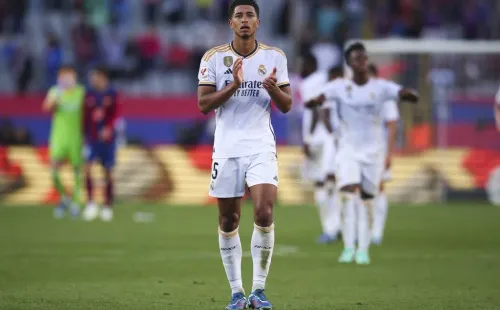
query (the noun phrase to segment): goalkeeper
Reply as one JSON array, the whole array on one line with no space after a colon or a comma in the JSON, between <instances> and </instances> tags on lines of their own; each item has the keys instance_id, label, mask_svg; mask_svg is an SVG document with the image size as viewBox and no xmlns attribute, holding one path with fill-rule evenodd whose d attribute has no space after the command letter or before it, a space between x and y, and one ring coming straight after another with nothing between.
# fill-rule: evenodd
<instances>
[{"instance_id":1,"label":"goalkeeper","mask_svg":"<svg viewBox=\"0 0 500 310\"><path fill-rule=\"evenodd\" d=\"M62 218L68 209L74 217L78 216L80 208L81 172L83 161L83 131L82 126L83 109L85 93L84 87L77 83L77 74L74 68L67 66L63 66L59 71L57 85L52 87L49 91L43 104L43 109L53 113L49 145L52 170L52 177L55 187L60 195L61 199L59 205L54 211L55 218ZM60 173L61 166L67 161L70 163L74 171L74 186L71 198L62 183Z\"/></svg>"}]
</instances>

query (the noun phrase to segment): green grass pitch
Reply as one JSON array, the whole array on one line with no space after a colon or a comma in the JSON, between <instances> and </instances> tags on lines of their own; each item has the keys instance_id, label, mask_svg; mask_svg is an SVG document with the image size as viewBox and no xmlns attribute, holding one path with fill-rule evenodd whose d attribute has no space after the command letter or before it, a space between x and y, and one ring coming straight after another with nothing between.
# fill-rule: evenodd
<instances>
[{"instance_id":1,"label":"green grass pitch","mask_svg":"<svg viewBox=\"0 0 500 310\"><path fill-rule=\"evenodd\" d=\"M211 207L124 206L117 206L115 221L111 223L56 220L51 217L51 209L38 207L0 207L0 309L148 309L219 309L224 309L230 297L229 288L219 255L217 240L217 211ZM320 246L314 243L320 229L314 207L278 207L276 211L276 246L267 287L268 296L277 309L500 309L500 209L482 204L463 204L458 205L391 208L385 242L381 247L372 248L372 266L341 265L336 262L341 245ZM241 233L243 247L248 250L243 261L243 277L247 294L251 287L252 263L248 254L252 227L251 208L246 207L242 218ZM133 222L133 214L138 211L155 212L154 222Z\"/></svg>"}]
</instances>

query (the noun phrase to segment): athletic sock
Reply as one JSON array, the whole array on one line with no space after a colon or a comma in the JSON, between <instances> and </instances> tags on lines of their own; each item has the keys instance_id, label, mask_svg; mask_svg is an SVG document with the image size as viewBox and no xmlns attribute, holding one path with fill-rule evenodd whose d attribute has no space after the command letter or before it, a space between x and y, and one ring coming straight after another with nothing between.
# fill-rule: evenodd
<instances>
[{"instance_id":1,"label":"athletic sock","mask_svg":"<svg viewBox=\"0 0 500 310\"><path fill-rule=\"evenodd\" d=\"M356 227L357 221L356 214L356 210L359 199L358 195L354 193L348 193L344 192L340 194L342 195L344 219L343 224L343 232L342 239L343 237L344 248L349 248L354 249L356 245Z\"/></svg>"},{"instance_id":2,"label":"athletic sock","mask_svg":"<svg viewBox=\"0 0 500 310\"><path fill-rule=\"evenodd\" d=\"M80 204L80 200L81 182L82 182L80 173L81 169L79 168L74 168L74 186L72 199L74 203L79 204Z\"/></svg>"},{"instance_id":3,"label":"athletic sock","mask_svg":"<svg viewBox=\"0 0 500 310\"><path fill-rule=\"evenodd\" d=\"M87 201L90 203L92 203L94 199L93 194L93 179L91 174L90 171L87 175L86 173L86 183L87 197Z\"/></svg>"},{"instance_id":4,"label":"athletic sock","mask_svg":"<svg viewBox=\"0 0 500 310\"><path fill-rule=\"evenodd\" d=\"M331 236L336 236L340 232L342 223L341 218L341 207L340 194L334 190L330 196L329 194L329 202L328 200L329 205L328 212L327 229L327 233Z\"/></svg>"},{"instance_id":5,"label":"athletic sock","mask_svg":"<svg viewBox=\"0 0 500 310\"><path fill-rule=\"evenodd\" d=\"M359 251L368 251L370 243L370 217L373 200L364 200L357 204L357 226L358 246Z\"/></svg>"},{"instance_id":6,"label":"athletic sock","mask_svg":"<svg viewBox=\"0 0 500 310\"><path fill-rule=\"evenodd\" d=\"M265 289L266 280L269 272L274 246L275 237L274 230L274 224L268 227L261 227L255 224L254 227L251 243L251 251L253 263L253 282L252 291L259 289Z\"/></svg>"},{"instance_id":7,"label":"athletic sock","mask_svg":"<svg viewBox=\"0 0 500 310\"><path fill-rule=\"evenodd\" d=\"M377 197L374 202L373 224L372 231L372 237L376 239L382 239L383 237L388 211L388 202L387 195L382 191Z\"/></svg>"},{"instance_id":8,"label":"athletic sock","mask_svg":"<svg viewBox=\"0 0 500 310\"><path fill-rule=\"evenodd\" d=\"M232 232L223 232L219 227L219 244L220 252L225 271L233 294L240 292L244 294L241 271L242 251L241 243L238 231L238 228Z\"/></svg>"},{"instance_id":9,"label":"athletic sock","mask_svg":"<svg viewBox=\"0 0 500 310\"><path fill-rule=\"evenodd\" d=\"M323 233L328 233L328 219L329 207L328 194L327 190L323 187L319 187L315 189L315 191L314 196L316 204L318 208L319 214L322 230Z\"/></svg>"},{"instance_id":10,"label":"athletic sock","mask_svg":"<svg viewBox=\"0 0 500 310\"><path fill-rule=\"evenodd\" d=\"M53 171L52 176L53 182L56 189L60 196L63 197L66 195L66 192L64 187L61 181L60 174L59 170L55 170L57 171Z\"/></svg>"},{"instance_id":11,"label":"athletic sock","mask_svg":"<svg viewBox=\"0 0 500 310\"><path fill-rule=\"evenodd\" d=\"M114 199L114 185L113 180L109 180L106 184L106 193L105 202L106 206L110 207L113 205Z\"/></svg>"}]
</instances>

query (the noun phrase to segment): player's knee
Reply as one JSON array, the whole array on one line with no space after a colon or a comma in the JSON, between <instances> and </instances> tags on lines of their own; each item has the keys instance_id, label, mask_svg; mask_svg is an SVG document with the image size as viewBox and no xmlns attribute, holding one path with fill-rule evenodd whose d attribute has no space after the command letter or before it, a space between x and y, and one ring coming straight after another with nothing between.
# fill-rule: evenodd
<instances>
[{"instance_id":1,"label":"player's knee","mask_svg":"<svg viewBox=\"0 0 500 310\"><path fill-rule=\"evenodd\" d=\"M235 213L221 214L220 217L220 222L219 220L220 229L224 232L231 232L237 229L239 225L239 217L238 213L234 212Z\"/></svg>"},{"instance_id":2,"label":"player's knee","mask_svg":"<svg viewBox=\"0 0 500 310\"><path fill-rule=\"evenodd\" d=\"M358 191L359 187L359 185L354 184L352 185L347 185L341 188L340 190L341 192L354 193Z\"/></svg>"},{"instance_id":3,"label":"player's knee","mask_svg":"<svg viewBox=\"0 0 500 310\"><path fill-rule=\"evenodd\" d=\"M257 203L255 207L256 207L255 212L255 216L254 220L257 225L263 227L269 227L273 222L273 202L270 200L266 200L259 203Z\"/></svg>"}]
</instances>

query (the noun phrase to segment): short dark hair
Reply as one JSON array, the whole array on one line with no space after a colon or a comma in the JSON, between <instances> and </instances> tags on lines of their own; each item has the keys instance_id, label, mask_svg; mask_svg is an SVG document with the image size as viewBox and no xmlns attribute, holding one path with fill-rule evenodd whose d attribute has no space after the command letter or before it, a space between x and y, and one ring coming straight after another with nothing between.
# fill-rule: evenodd
<instances>
[{"instance_id":1,"label":"short dark hair","mask_svg":"<svg viewBox=\"0 0 500 310\"><path fill-rule=\"evenodd\" d=\"M342 66L338 65L340 66L335 66L331 68L330 67L329 73L328 71L329 76L342 76L344 71Z\"/></svg>"},{"instance_id":2,"label":"short dark hair","mask_svg":"<svg viewBox=\"0 0 500 310\"><path fill-rule=\"evenodd\" d=\"M68 64L64 64L66 65L62 65L59 69L58 71L59 73L66 72L71 72L76 73L76 70L74 66Z\"/></svg>"},{"instance_id":3,"label":"short dark hair","mask_svg":"<svg viewBox=\"0 0 500 310\"><path fill-rule=\"evenodd\" d=\"M109 78L109 71L106 67L102 65L98 65L93 68L92 71L96 72L106 77L107 78Z\"/></svg>"},{"instance_id":4,"label":"short dark hair","mask_svg":"<svg viewBox=\"0 0 500 310\"><path fill-rule=\"evenodd\" d=\"M368 69L369 73L373 75L374 76L378 76L378 68L374 63L371 63L368 65Z\"/></svg>"},{"instance_id":5,"label":"short dark hair","mask_svg":"<svg viewBox=\"0 0 500 310\"><path fill-rule=\"evenodd\" d=\"M229 8L228 15L230 20L233 17L236 7L242 5L248 5L254 7L258 18L260 14L260 12L259 5L257 4L255 0L233 0L230 5Z\"/></svg>"},{"instance_id":6,"label":"short dark hair","mask_svg":"<svg viewBox=\"0 0 500 310\"><path fill-rule=\"evenodd\" d=\"M304 62L304 64L306 64L313 67L312 70L315 71L317 70L317 60L314 54L307 52L302 55L302 58Z\"/></svg>"},{"instance_id":7,"label":"short dark hair","mask_svg":"<svg viewBox=\"0 0 500 310\"><path fill-rule=\"evenodd\" d=\"M349 58L352 52L355 51L366 51L365 45L360 42L356 42L347 47L346 51L345 49L344 57L346 62L349 63Z\"/></svg>"}]
</instances>

